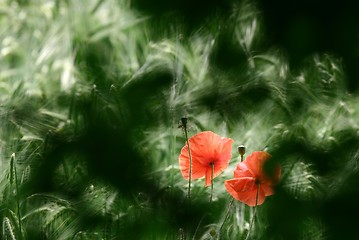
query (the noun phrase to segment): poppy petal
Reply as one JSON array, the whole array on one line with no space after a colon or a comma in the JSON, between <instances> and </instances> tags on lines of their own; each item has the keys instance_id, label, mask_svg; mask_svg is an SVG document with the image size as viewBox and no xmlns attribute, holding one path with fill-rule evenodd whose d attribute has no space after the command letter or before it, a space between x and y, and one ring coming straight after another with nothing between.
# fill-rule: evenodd
<instances>
[{"instance_id":1,"label":"poppy petal","mask_svg":"<svg viewBox=\"0 0 359 240\"><path fill-rule=\"evenodd\" d=\"M218 148L218 144L221 138L220 136L210 131L206 131L197 134L190 138L189 140L191 152L192 157L193 161L196 161L207 167L211 161L213 161L215 157L214 153L216 148Z\"/></svg>"},{"instance_id":2,"label":"poppy petal","mask_svg":"<svg viewBox=\"0 0 359 240\"><path fill-rule=\"evenodd\" d=\"M255 177L251 171L250 172L246 164L244 163L246 162L240 162L236 167L234 171L234 178L249 177Z\"/></svg>"},{"instance_id":3,"label":"poppy petal","mask_svg":"<svg viewBox=\"0 0 359 240\"><path fill-rule=\"evenodd\" d=\"M236 199L250 206L255 206L256 202L257 193L258 189L258 185L255 184L255 179L250 180L250 178L247 178L243 179L232 179L225 181L225 186L228 192ZM263 192L260 187L258 194L258 198L257 205L260 205L264 202L265 196L264 192Z\"/></svg>"},{"instance_id":4,"label":"poppy petal","mask_svg":"<svg viewBox=\"0 0 359 240\"><path fill-rule=\"evenodd\" d=\"M216 154L219 160L219 162L223 162L228 163L228 160L231 159L232 145L234 141L232 139L228 138L221 137L218 149L217 150L219 151L215 152L215 156Z\"/></svg>"},{"instance_id":5,"label":"poppy petal","mask_svg":"<svg viewBox=\"0 0 359 240\"><path fill-rule=\"evenodd\" d=\"M231 158L231 153L233 140L229 138L224 138L210 131L205 131L195 135L189 139L189 143L191 152L192 162L192 179L202 178L200 177L206 176L206 185L210 185L212 172L211 164L214 164L213 178L219 175L222 171L228 167L228 163ZM185 179L189 179L189 170L190 160L187 145L182 148L181 153L179 157L179 163L182 175Z\"/></svg>"},{"instance_id":6,"label":"poppy petal","mask_svg":"<svg viewBox=\"0 0 359 240\"><path fill-rule=\"evenodd\" d=\"M211 185L212 181L211 182L212 178L211 176L212 174L212 168L210 167L208 168L207 169L207 170L205 174L205 185L207 186ZM214 176L213 177L214 179Z\"/></svg>"},{"instance_id":7,"label":"poppy petal","mask_svg":"<svg viewBox=\"0 0 359 240\"><path fill-rule=\"evenodd\" d=\"M255 179L250 177L245 177L243 178L236 178L229 180L226 181L229 186L235 191L239 193L241 192L245 192L250 191L254 188L256 188L255 181Z\"/></svg>"},{"instance_id":8,"label":"poppy petal","mask_svg":"<svg viewBox=\"0 0 359 240\"><path fill-rule=\"evenodd\" d=\"M256 201L257 193L258 189L256 188L246 194L248 195L244 195L241 201L249 206L254 206L256 205ZM263 204L265 199L265 194L264 196L263 190L262 192L260 188L258 194L257 206Z\"/></svg>"},{"instance_id":9,"label":"poppy petal","mask_svg":"<svg viewBox=\"0 0 359 240\"><path fill-rule=\"evenodd\" d=\"M190 138L189 140L191 151L193 161L197 161L206 167L212 162L217 161L224 162L228 162L230 160L233 140L229 138L224 138L210 131L206 131L197 134Z\"/></svg>"},{"instance_id":10,"label":"poppy petal","mask_svg":"<svg viewBox=\"0 0 359 240\"><path fill-rule=\"evenodd\" d=\"M279 183L281 174L281 166L279 165L275 168L274 173L272 177L271 176L272 182L274 185Z\"/></svg>"},{"instance_id":11,"label":"poppy petal","mask_svg":"<svg viewBox=\"0 0 359 240\"><path fill-rule=\"evenodd\" d=\"M262 151L256 151L258 152L254 152L246 158L244 162L248 168L253 174L255 177L259 178L263 178L264 176L263 168L264 162L268 160L271 156L269 153Z\"/></svg>"},{"instance_id":12,"label":"poppy petal","mask_svg":"<svg viewBox=\"0 0 359 240\"><path fill-rule=\"evenodd\" d=\"M273 186L267 183L261 183L260 187L263 192L265 196L269 196L274 194L274 191Z\"/></svg>"},{"instance_id":13,"label":"poppy petal","mask_svg":"<svg viewBox=\"0 0 359 240\"><path fill-rule=\"evenodd\" d=\"M188 152L188 147L186 146L184 146L181 151L181 153L179 157L179 164L182 175L185 178L183 179L187 179L189 178L190 164L190 160ZM197 162L193 162L192 160L192 179L197 179L202 177L205 175L205 171L202 166Z\"/></svg>"}]
</instances>

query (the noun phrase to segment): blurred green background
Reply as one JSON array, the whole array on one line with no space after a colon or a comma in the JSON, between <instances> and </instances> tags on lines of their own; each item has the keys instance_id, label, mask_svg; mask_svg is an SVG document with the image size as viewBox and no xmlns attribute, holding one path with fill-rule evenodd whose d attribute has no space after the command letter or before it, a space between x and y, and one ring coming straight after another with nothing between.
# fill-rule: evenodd
<instances>
[{"instance_id":1,"label":"blurred green background","mask_svg":"<svg viewBox=\"0 0 359 240\"><path fill-rule=\"evenodd\" d=\"M182 1L138 0L0 0L0 219L2 223L1 239L245 239L254 210L239 202L234 202L224 223L230 198L222 182L233 177L233 171L239 160L237 145L245 144L248 153L264 149L272 155L272 163L282 164L282 178L274 196L270 196L258 209L250 239L357 239L359 183L358 169L359 143L358 63L359 59L358 3L346 1L212 0ZM184 129L178 126L181 117L188 117L188 136L207 130L235 140L229 167L214 182L213 202L209 203L210 188L204 186L204 180L192 181L192 203L187 200L188 182L181 176L177 158L185 142Z\"/></svg>"}]
</instances>

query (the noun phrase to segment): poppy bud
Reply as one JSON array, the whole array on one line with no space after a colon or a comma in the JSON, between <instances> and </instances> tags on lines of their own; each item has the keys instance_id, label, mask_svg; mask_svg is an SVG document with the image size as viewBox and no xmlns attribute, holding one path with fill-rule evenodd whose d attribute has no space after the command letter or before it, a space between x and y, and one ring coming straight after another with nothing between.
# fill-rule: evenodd
<instances>
[{"instance_id":1,"label":"poppy bud","mask_svg":"<svg viewBox=\"0 0 359 240\"><path fill-rule=\"evenodd\" d=\"M241 156L241 157L245 154L246 148L244 145L240 145L239 147L238 145L238 152Z\"/></svg>"},{"instance_id":2,"label":"poppy bud","mask_svg":"<svg viewBox=\"0 0 359 240\"><path fill-rule=\"evenodd\" d=\"M186 127L187 126L188 118L186 117L182 117L181 119L181 123L183 127Z\"/></svg>"}]
</instances>

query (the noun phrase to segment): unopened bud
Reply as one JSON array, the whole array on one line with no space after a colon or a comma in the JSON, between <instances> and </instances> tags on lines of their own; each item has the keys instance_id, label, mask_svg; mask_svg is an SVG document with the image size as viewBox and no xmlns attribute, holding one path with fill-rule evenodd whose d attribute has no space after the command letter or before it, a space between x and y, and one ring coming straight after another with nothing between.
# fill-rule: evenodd
<instances>
[{"instance_id":1,"label":"unopened bud","mask_svg":"<svg viewBox=\"0 0 359 240\"><path fill-rule=\"evenodd\" d=\"M187 126L188 118L186 117L182 117L181 119L181 123L183 127L186 127Z\"/></svg>"},{"instance_id":2,"label":"unopened bud","mask_svg":"<svg viewBox=\"0 0 359 240\"><path fill-rule=\"evenodd\" d=\"M246 147L244 145L240 145L239 147L238 145L238 152L240 155L242 159L243 157L244 156L246 151Z\"/></svg>"}]
</instances>

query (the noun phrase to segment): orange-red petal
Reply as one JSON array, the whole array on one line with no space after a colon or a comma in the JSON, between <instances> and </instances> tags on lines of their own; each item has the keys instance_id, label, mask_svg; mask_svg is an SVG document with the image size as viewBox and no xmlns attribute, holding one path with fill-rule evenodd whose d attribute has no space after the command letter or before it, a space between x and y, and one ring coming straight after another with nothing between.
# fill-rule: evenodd
<instances>
[{"instance_id":1,"label":"orange-red petal","mask_svg":"<svg viewBox=\"0 0 359 240\"><path fill-rule=\"evenodd\" d=\"M212 181L212 175L211 177L212 173L212 168L210 167L208 168L207 169L207 170L205 174L205 185L207 186L211 185ZM214 176L213 177L214 179Z\"/></svg>"},{"instance_id":2,"label":"orange-red petal","mask_svg":"<svg viewBox=\"0 0 359 240\"><path fill-rule=\"evenodd\" d=\"M213 178L219 175L222 171L228 167L228 163L231 158L231 153L233 140L229 138L224 138L210 131L206 131L197 134L190 138L189 141L192 159L192 179L200 178L206 176L206 185L210 185L211 182L212 168L210 164L213 163L214 167ZM179 163L182 175L185 179L189 179L190 160L187 145L181 149L181 153L179 157Z\"/></svg>"},{"instance_id":3,"label":"orange-red petal","mask_svg":"<svg viewBox=\"0 0 359 240\"><path fill-rule=\"evenodd\" d=\"M236 167L234 171L234 178L250 177L254 177L254 176L251 171L250 171L245 163L246 162L240 162Z\"/></svg>"},{"instance_id":4,"label":"orange-red petal","mask_svg":"<svg viewBox=\"0 0 359 240\"><path fill-rule=\"evenodd\" d=\"M189 179L190 164L190 160L188 152L188 147L186 146L184 146L181 151L181 153L179 159L179 164L182 175L184 178L185 179ZM193 162L192 160L192 179L196 179L200 178L204 176L206 172L198 162Z\"/></svg>"},{"instance_id":5,"label":"orange-red petal","mask_svg":"<svg viewBox=\"0 0 359 240\"><path fill-rule=\"evenodd\" d=\"M246 158L244 162L248 168L253 174L255 176L258 178L262 178L264 177L264 173L263 169L264 163L272 156L268 153L263 151L256 151L258 152L254 152Z\"/></svg>"},{"instance_id":6,"label":"orange-red petal","mask_svg":"<svg viewBox=\"0 0 359 240\"><path fill-rule=\"evenodd\" d=\"M264 201L265 197L265 195L262 189L260 187L258 191L258 186L259 185L255 184L255 179L247 178L234 178L236 179L232 179L225 181L225 186L228 192L236 199L248 205L249 206L255 206L256 204L257 190L258 192L258 196L257 205L261 205Z\"/></svg>"},{"instance_id":7,"label":"orange-red petal","mask_svg":"<svg viewBox=\"0 0 359 240\"><path fill-rule=\"evenodd\" d=\"M265 183L261 183L261 185L260 186L265 196L269 196L274 194L274 190L272 185L270 184Z\"/></svg>"},{"instance_id":8,"label":"orange-red petal","mask_svg":"<svg viewBox=\"0 0 359 240\"><path fill-rule=\"evenodd\" d=\"M192 160L198 162L203 165L207 167L211 162L216 161L222 161L220 162L226 161L228 162L231 157L231 153L233 140L229 138L224 138L210 131L205 131L195 135L189 139L190 148L191 150Z\"/></svg>"},{"instance_id":9,"label":"orange-red petal","mask_svg":"<svg viewBox=\"0 0 359 240\"><path fill-rule=\"evenodd\" d=\"M257 151L259 152L254 152L246 158L246 160L238 164L234 171L234 179L228 180L225 183L226 188L229 193L236 199L250 206L254 206L256 203L257 189L258 191L258 205L262 204L266 196L271 196L274 192L273 186L278 183L280 178L281 172L281 168L279 165L274 169L274 173L270 174L266 173L263 168L266 161L270 159L271 155L267 153L262 151Z\"/></svg>"},{"instance_id":10,"label":"orange-red petal","mask_svg":"<svg viewBox=\"0 0 359 240\"><path fill-rule=\"evenodd\" d=\"M247 166L247 168L256 178L262 182L266 182L271 185L275 185L275 184L279 183L280 178L281 174L281 169L280 165L276 166L271 172L266 172L264 168L265 163L270 159L271 155L267 153L262 151L257 151L259 152L254 152L249 156L246 159L243 163ZM236 171L235 174L236 176Z\"/></svg>"},{"instance_id":11,"label":"orange-red petal","mask_svg":"<svg viewBox=\"0 0 359 240\"><path fill-rule=\"evenodd\" d=\"M280 165L276 166L276 167L272 176L271 177L272 184L274 184L274 185L279 183L281 175L281 166Z\"/></svg>"}]
</instances>

